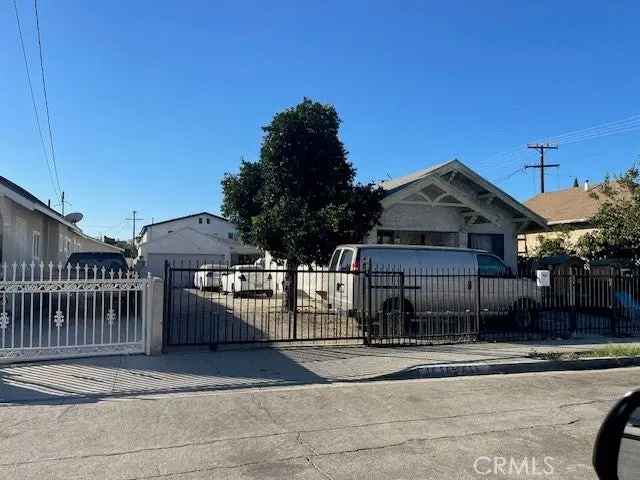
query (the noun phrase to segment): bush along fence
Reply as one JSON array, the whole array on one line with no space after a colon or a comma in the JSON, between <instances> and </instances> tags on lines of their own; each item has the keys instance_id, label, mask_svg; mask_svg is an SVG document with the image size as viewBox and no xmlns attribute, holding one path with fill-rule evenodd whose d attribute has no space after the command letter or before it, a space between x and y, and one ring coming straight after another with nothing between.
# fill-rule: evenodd
<instances>
[{"instance_id":1,"label":"bush along fence","mask_svg":"<svg viewBox=\"0 0 640 480\"><path fill-rule=\"evenodd\" d=\"M495 276L481 276L471 270L400 269L393 266L374 265L358 270L301 269L290 272L281 268L267 269L256 266L225 266L210 264L165 264L164 291L164 347L183 345L216 345L238 343L325 341L350 341L381 345L457 342L484 340L527 340L597 335L614 336L640 335L640 282L637 274L596 275L585 271L578 274L551 274L547 286L540 286L534 277L505 275L498 271ZM286 281L295 275L296 282ZM293 292L289 285L298 287Z\"/></svg>"},{"instance_id":2,"label":"bush along fence","mask_svg":"<svg viewBox=\"0 0 640 480\"><path fill-rule=\"evenodd\" d=\"M151 279L139 277L135 272L109 270L95 266L34 263L0 265L0 362L123 353L141 353L145 351L145 340L147 325L148 289Z\"/></svg>"}]
</instances>

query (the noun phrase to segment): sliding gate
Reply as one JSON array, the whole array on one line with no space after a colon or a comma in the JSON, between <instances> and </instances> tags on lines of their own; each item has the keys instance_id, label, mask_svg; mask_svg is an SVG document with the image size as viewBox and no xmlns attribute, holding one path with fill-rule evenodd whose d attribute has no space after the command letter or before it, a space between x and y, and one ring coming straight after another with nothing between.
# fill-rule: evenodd
<instances>
[{"instance_id":1,"label":"sliding gate","mask_svg":"<svg viewBox=\"0 0 640 480\"><path fill-rule=\"evenodd\" d=\"M251 266L230 267L211 264L196 265L184 263L165 265L165 301L164 344L168 347L191 345L210 345L277 342L336 341L340 340L362 342L364 335L362 312L355 312L353 306L362 303L363 287L359 281L360 273L319 270L299 270L296 275L283 269L262 269Z\"/></svg>"}]
</instances>

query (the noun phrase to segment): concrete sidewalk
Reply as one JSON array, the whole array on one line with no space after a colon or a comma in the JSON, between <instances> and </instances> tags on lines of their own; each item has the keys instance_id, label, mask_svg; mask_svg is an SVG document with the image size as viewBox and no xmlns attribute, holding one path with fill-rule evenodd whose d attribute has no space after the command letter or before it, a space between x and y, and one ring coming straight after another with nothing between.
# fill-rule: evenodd
<instances>
[{"instance_id":1,"label":"concrete sidewalk","mask_svg":"<svg viewBox=\"0 0 640 480\"><path fill-rule=\"evenodd\" d=\"M248 388L260 387L362 381L370 380L377 377L390 378L397 372L428 367L444 368L534 362L545 362L528 358L531 352L568 351L589 350L607 343L635 343L631 341L606 339L598 337L579 341L564 341L537 343L480 343L386 348L358 346L313 346L278 348L263 348L206 352L171 353L155 357L139 355L88 358L6 365L0 367L0 403L44 403L66 401L93 402L105 397L115 396Z\"/></svg>"}]
</instances>

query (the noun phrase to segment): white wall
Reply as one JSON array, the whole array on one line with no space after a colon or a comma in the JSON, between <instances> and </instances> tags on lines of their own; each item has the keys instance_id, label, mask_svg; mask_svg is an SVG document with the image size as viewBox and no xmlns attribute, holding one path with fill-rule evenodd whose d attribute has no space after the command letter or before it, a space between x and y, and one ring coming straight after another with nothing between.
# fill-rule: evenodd
<instances>
[{"instance_id":1,"label":"white wall","mask_svg":"<svg viewBox=\"0 0 640 480\"><path fill-rule=\"evenodd\" d=\"M204 215L195 216L173 221L158 224L148 225L142 239L142 243L167 235L171 231L175 232L184 228L188 227L205 234L210 235L216 235L222 238L228 239L230 234L236 234L236 229L233 223L223 220L213 216L204 214ZM203 223L198 223L201 218ZM208 218L209 224L205 223Z\"/></svg>"},{"instance_id":2,"label":"white wall","mask_svg":"<svg viewBox=\"0 0 640 480\"><path fill-rule=\"evenodd\" d=\"M517 252L516 229L514 224L510 222L499 226L490 223L474 225L467 225L458 207L436 207L410 204L396 203L384 209L383 213L380 219L380 225L372 229L366 241L370 243L377 243L377 230L420 230L450 232L459 232L459 246L465 249L468 245L467 233L504 234L504 241L505 263L513 269L517 268Z\"/></svg>"}]
</instances>

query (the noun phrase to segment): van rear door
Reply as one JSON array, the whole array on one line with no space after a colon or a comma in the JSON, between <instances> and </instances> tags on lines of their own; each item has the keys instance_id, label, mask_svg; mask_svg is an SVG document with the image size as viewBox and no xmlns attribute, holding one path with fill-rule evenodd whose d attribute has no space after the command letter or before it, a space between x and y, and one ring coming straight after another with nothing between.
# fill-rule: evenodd
<instances>
[{"instance_id":1,"label":"van rear door","mask_svg":"<svg viewBox=\"0 0 640 480\"><path fill-rule=\"evenodd\" d=\"M336 276L337 280L336 286L335 307L337 310L348 311L353 308L354 281L354 275L352 272L352 265L356 255L355 249L350 248L343 248L338 265L339 272Z\"/></svg>"},{"instance_id":2,"label":"van rear door","mask_svg":"<svg viewBox=\"0 0 640 480\"><path fill-rule=\"evenodd\" d=\"M335 305L336 297L336 286L339 281L337 272L338 268L338 264L342 250L341 248L337 248L334 252L332 256L329 264L328 271L326 279L327 299L332 309Z\"/></svg>"}]
</instances>

